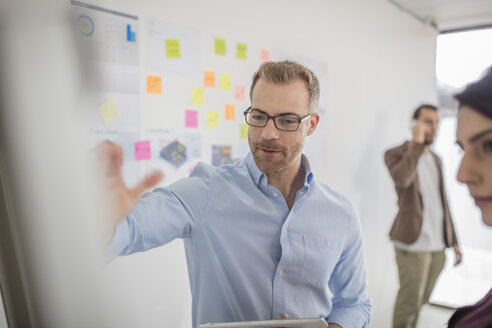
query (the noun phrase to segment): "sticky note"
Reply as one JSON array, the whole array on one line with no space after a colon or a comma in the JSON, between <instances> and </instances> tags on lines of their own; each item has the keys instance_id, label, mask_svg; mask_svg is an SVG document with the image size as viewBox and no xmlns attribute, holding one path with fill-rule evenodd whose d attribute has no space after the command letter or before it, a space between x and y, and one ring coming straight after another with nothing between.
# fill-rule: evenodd
<instances>
[{"instance_id":1,"label":"sticky note","mask_svg":"<svg viewBox=\"0 0 492 328\"><path fill-rule=\"evenodd\" d=\"M235 105L231 104L226 104L225 107L225 119L228 120L235 120Z\"/></svg>"},{"instance_id":2,"label":"sticky note","mask_svg":"<svg viewBox=\"0 0 492 328\"><path fill-rule=\"evenodd\" d=\"M192 89L192 104L195 105L204 105L204 88L194 87Z\"/></svg>"},{"instance_id":3,"label":"sticky note","mask_svg":"<svg viewBox=\"0 0 492 328\"><path fill-rule=\"evenodd\" d=\"M207 128L218 128L219 118L219 112L215 111L208 111L207 114Z\"/></svg>"},{"instance_id":4,"label":"sticky note","mask_svg":"<svg viewBox=\"0 0 492 328\"><path fill-rule=\"evenodd\" d=\"M247 139L248 137L248 125L246 124L241 124L241 139Z\"/></svg>"},{"instance_id":5,"label":"sticky note","mask_svg":"<svg viewBox=\"0 0 492 328\"><path fill-rule=\"evenodd\" d=\"M270 59L270 51L263 49L261 51L260 57L260 61L261 63L268 62Z\"/></svg>"},{"instance_id":6,"label":"sticky note","mask_svg":"<svg viewBox=\"0 0 492 328\"><path fill-rule=\"evenodd\" d=\"M217 38L215 38L215 53L219 55L226 55L226 43L225 39Z\"/></svg>"},{"instance_id":7,"label":"sticky note","mask_svg":"<svg viewBox=\"0 0 492 328\"><path fill-rule=\"evenodd\" d=\"M204 86L206 87L215 88L215 72L211 71L205 71L204 74Z\"/></svg>"},{"instance_id":8,"label":"sticky note","mask_svg":"<svg viewBox=\"0 0 492 328\"><path fill-rule=\"evenodd\" d=\"M235 99L238 101L244 101L245 99L245 86L243 85L236 85L235 88Z\"/></svg>"},{"instance_id":9,"label":"sticky note","mask_svg":"<svg viewBox=\"0 0 492 328\"><path fill-rule=\"evenodd\" d=\"M231 78L229 74L220 74L220 89L223 90L230 90L231 88Z\"/></svg>"},{"instance_id":10,"label":"sticky note","mask_svg":"<svg viewBox=\"0 0 492 328\"><path fill-rule=\"evenodd\" d=\"M166 50L167 58L179 58L181 57L180 52L179 40L175 39L167 39L165 40L166 46Z\"/></svg>"},{"instance_id":11,"label":"sticky note","mask_svg":"<svg viewBox=\"0 0 492 328\"><path fill-rule=\"evenodd\" d=\"M151 153L150 140L145 140L147 141L143 141L135 142L135 160L144 160L151 159Z\"/></svg>"},{"instance_id":12,"label":"sticky note","mask_svg":"<svg viewBox=\"0 0 492 328\"><path fill-rule=\"evenodd\" d=\"M247 45L242 43L237 43L237 50L236 55L238 59L244 59L244 61L247 57Z\"/></svg>"},{"instance_id":13,"label":"sticky note","mask_svg":"<svg viewBox=\"0 0 492 328\"><path fill-rule=\"evenodd\" d=\"M147 77L147 93L154 94L161 94L162 90L162 80L161 76L154 76L150 75L148 76Z\"/></svg>"},{"instance_id":14,"label":"sticky note","mask_svg":"<svg viewBox=\"0 0 492 328\"><path fill-rule=\"evenodd\" d=\"M192 110L186 110L185 113L185 127L194 128L198 127L198 111Z\"/></svg>"},{"instance_id":15,"label":"sticky note","mask_svg":"<svg viewBox=\"0 0 492 328\"><path fill-rule=\"evenodd\" d=\"M101 116L105 125L107 125L112 122L120 118L121 116L120 112L117 106L116 102L114 98L111 98L100 104L98 108Z\"/></svg>"}]
</instances>

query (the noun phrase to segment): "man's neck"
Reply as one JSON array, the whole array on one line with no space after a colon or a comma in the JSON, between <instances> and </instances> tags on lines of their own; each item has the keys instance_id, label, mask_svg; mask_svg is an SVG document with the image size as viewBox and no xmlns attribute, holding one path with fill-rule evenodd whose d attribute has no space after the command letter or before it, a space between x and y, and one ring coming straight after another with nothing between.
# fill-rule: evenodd
<instances>
[{"instance_id":1,"label":"man's neck","mask_svg":"<svg viewBox=\"0 0 492 328\"><path fill-rule=\"evenodd\" d=\"M267 175L269 184L277 188L282 194L287 203L289 210L292 208L295 198L297 191L304 185L305 177L305 173L301 169L301 163L299 159L299 163L284 171L277 174L273 174Z\"/></svg>"}]
</instances>

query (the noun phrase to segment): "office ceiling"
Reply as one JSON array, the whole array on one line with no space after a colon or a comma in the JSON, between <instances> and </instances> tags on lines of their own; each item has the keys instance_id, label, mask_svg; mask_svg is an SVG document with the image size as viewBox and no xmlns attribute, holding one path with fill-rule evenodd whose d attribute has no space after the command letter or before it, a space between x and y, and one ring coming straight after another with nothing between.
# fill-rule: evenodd
<instances>
[{"instance_id":1,"label":"office ceiling","mask_svg":"<svg viewBox=\"0 0 492 328\"><path fill-rule=\"evenodd\" d=\"M492 0L387 0L422 21L430 24L436 27L439 32L447 32L487 27L492 28Z\"/></svg>"}]
</instances>

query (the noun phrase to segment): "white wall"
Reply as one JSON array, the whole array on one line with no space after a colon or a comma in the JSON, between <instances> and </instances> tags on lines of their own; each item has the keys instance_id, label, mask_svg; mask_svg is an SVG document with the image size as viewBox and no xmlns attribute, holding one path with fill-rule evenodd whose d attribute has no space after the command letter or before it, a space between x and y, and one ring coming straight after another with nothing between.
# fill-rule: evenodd
<instances>
[{"instance_id":1,"label":"white wall","mask_svg":"<svg viewBox=\"0 0 492 328\"><path fill-rule=\"evenodd\" d=\"M365 239L365 249L370 292L373 298L372 327L389 327L393 303L397 287L397 277L392 248L387 236L396 208L396 195L383 161L383 151L408 137L411 110L422 102L436 102L435 69L435 48L437 32L399 10L385 0L356 0L336 1L332 0L284 1L277 0L221 1L170 1L96 0L94 4L139 15L140 31L144 31L146 17L158 18L168 22L198 29L205 35L246 40L277 53L293 53L318 59L326 63L328 69L322 93L326 98L326 111L313 142L307 146L308 154L318 153L313 166L317 177L350 198L359 210ZM128 316L129 326L162 327L190 327L190 298L183 249L179 241L160 249L116 260L107 270L118 299L125 300L120 304L123 314ZM142 95L144 125L156 121L145 115L146 98ZM141 55L145 58L145 48L142 44Z\"/></svg>"}]
</instances>

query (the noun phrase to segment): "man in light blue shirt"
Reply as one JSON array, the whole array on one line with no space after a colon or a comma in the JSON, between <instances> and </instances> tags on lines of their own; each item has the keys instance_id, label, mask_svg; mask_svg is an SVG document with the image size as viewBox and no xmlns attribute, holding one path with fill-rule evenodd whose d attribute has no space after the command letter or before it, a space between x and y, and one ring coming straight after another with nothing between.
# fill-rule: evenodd
<instances>
[{"instance_id":1,"label":"man in light blue shirt","mask_svg":"<svg viewBox=\"0 0 492 328\"><path fill-rule=\"evenodd\" d=\"M368 326L371 305L367 291L360 225L357 213L348 200L317 180L311 171L308 160L302 153L305 140L317 127L319 116L315 111L319 100L319 85L316 76L308 69L296 63L286 61L264 63L254 75L250 94L252 106L244 112L249 127L248 136L251 151L243 160L216 168L203 164L198 165L190 176L164 188L158 188L139 199L139 195L162 177L159 172L150 176L134 189L127 189L122 182L120 171L121 149L107 142L101 147L108 165L107 185L113 198L115 231L108 252L110 257L142 251L163 245L178 237L184 239L192 298L192 317L193 327L209 322L265 320L281 317L302 318L324 317L331 327L357 328Z\"/></svg>"}]
</instances>

